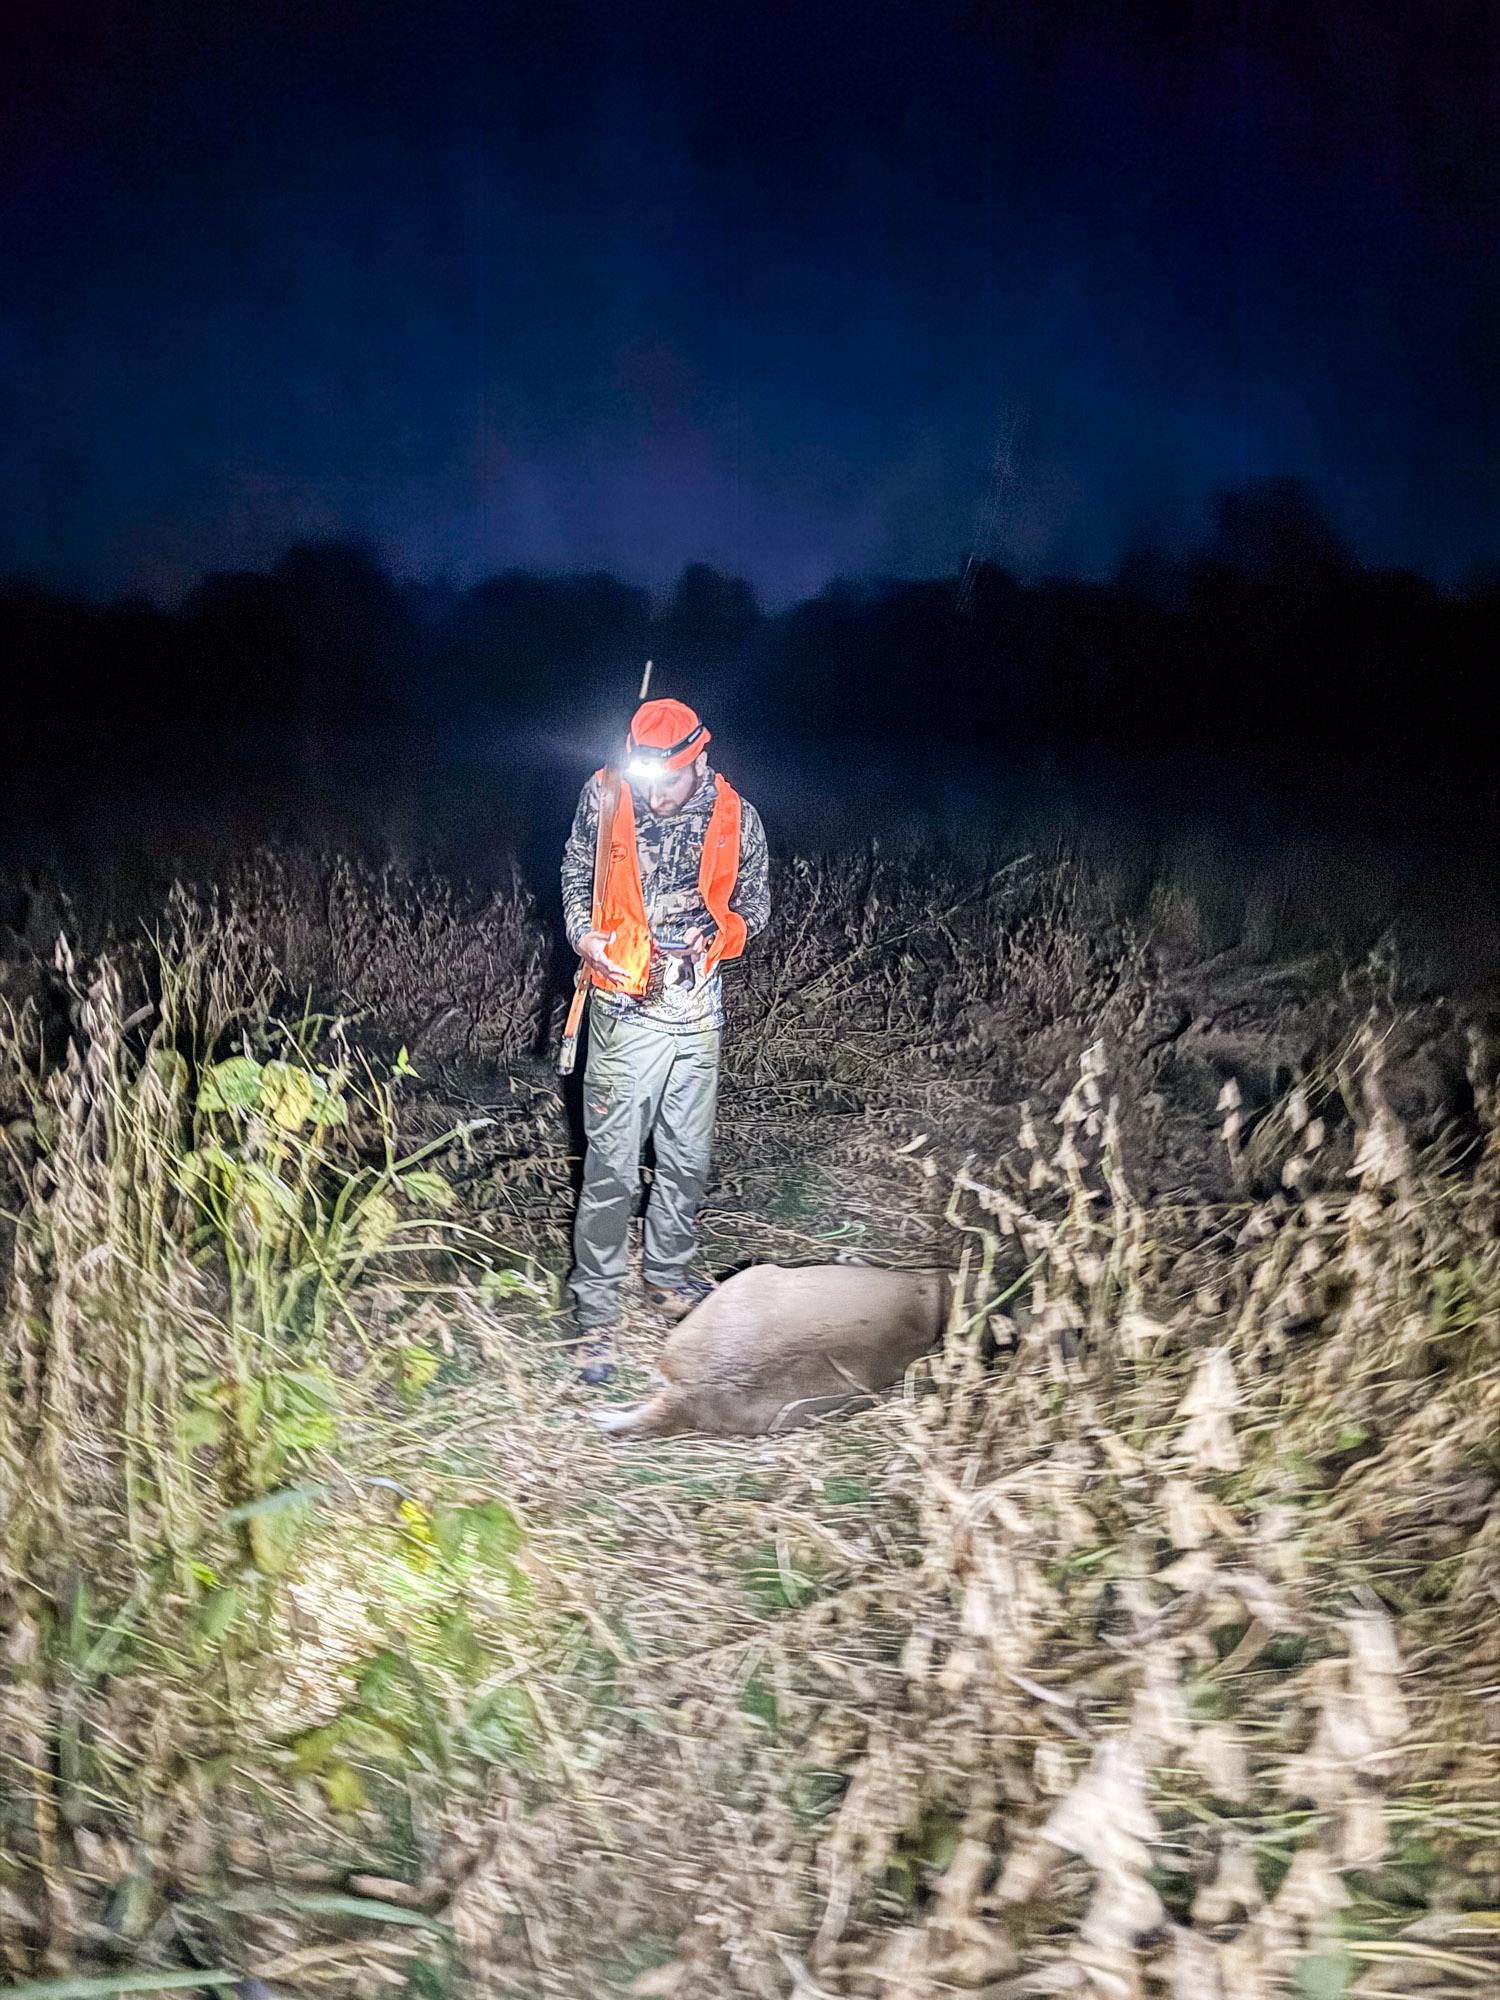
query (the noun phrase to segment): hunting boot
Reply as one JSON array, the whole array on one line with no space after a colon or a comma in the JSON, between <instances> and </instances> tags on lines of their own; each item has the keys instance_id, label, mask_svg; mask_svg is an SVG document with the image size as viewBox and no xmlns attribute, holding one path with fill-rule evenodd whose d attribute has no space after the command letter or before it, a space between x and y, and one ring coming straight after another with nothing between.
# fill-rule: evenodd
<instances>
[{"instance_id":1,"label":"hunting boot","mask_svg":"<svg viewBox=\"0 0 1500 2000\"><path fill-rule=\"evenodd\" d=\"M619 1329L619 1322L602 1326L580 1326L574 1335L565 1342L574 1365L577 1380L585 1386L599 1386L609 1383L615 1375L615 1336Z\"/></svg>"},{"instance_id":2,"label":"hunting boot","mask_svg":"<svg viewBox=\"0 0 1500 2000\"><path fill-rule=\"evenodd\" d=\"M588 1386L603 1386L612 1381L615 1374L614 1345L607 1332L596 1332L580 1342L575 1352L577 1378L581 1384Z\"/></svg>"},{"instance_id":3,"label":"hunting boot","mask_svg":"<svg viewBox=\"0 0 1500 2000\"><path fill-rule=\"evenodd\" d=\"M696 1273L690 1271L685 1273L670 1286L643 1281L643 1288L648 1301L659 1309L670 1323L680 1322L717 1289L712 1282Z\"/></svg>"}]
</instances>

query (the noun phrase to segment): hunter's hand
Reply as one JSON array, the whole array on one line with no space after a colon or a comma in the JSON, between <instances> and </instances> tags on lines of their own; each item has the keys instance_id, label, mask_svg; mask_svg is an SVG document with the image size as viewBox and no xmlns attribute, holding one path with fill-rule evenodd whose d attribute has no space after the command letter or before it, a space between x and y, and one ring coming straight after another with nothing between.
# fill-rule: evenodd
<instances>
[{"instance_id":1,"label":"hunter's hand","mask_svg":"<svg viewBox=\"0 0 1500 2000\"><path fill-rule=\"evenodd\" d=\"M609 958L608 951L613 936L591 929L581 936L574 947L578 955L590 970L613 981L628 982L629 973Z\"/></svg>"},{"instance_id":2,"label":"hunter's hand","mask_svg":"<svg viewBox=\"0 0 1500 2000\"><path fill-rule=\"evenodd\" d=\"M690 927L684 934L683 942L690 952L695 962L701 966L706 956L708 948L708 936L701 926Z\"/></svg>"}]
</instances>

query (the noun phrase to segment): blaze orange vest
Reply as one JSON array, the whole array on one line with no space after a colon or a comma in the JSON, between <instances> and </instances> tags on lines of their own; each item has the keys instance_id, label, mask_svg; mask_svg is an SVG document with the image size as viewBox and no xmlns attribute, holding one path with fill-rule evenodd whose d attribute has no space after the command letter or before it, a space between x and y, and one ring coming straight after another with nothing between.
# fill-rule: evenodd
<instances>
[{"instance_id":1,"label":"blaze orange vest","mask_svg":"<svg viewBox=\"0 0 1500 2000\"><path fill-rule=\"evenodd\" d=\"M638 997L645 993L650 969L652 934L646 917L630 788L623 781L612 825L609 872L603 904L593 910L593 928L612 938L607 955L629 974L624 983L591 973L592 983L606 991L627 992ZM742 815L740 798L724 777L715 774L715 801L704 838L698 877L700 895L717 928L707 954L706 970L712 972L723 959L741 955L746 939L746 923L728 907L738 876Z\"/></svg>"}]
</instances>

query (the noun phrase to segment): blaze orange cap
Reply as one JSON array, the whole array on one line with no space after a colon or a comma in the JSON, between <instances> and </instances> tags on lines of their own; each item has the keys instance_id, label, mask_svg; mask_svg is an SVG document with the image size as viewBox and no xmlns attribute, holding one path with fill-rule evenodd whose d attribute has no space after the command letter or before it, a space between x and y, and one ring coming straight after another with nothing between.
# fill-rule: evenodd
<instances>
[{"instance_id":1,"label":"blaze orange cap","mask_svg":"<svg viewBox=\"0 0 1500 2000\"><path fill-rule=\"evenodd\" d=\"M691 708L675 699L652 699L640 707L633 718L627 738L627 756L641 755L668 770L680 770L693 762L711 740L711 734Z\"/></svg>"}]
</instances>

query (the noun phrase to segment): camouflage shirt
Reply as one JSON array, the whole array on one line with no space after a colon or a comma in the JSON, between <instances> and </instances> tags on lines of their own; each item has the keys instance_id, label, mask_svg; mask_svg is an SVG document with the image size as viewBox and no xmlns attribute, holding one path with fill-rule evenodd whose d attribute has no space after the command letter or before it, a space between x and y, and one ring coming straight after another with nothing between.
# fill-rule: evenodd
<instances>
[{"instance_id":1,"label":"camouflage shirt","mask_svg":"<svg viewBox=\"0 0 1500 2000\"><path fill-rule=\"evenodd\" d=\"M716 796L711 769L681 812L673 817L658 817L636 802L635 820L642 889L648 924L662 938L678 938L695 925L711 932L714 924L702 901L698 881L703 843ZM654 954L647 991L641 998L594 989L592 1004L672 1033L690 1033L723 1026L721 974L696 979L682 962ZM596 773L583 787L564 854L561 879L565 922L569 943L575 945L591 926L594 869L601 785ZM743 800L739 870L729 908L744 919L750 939L764 930L770 914L768 855L764 829L755 808Z\"/></svg>"}]
</instances>

